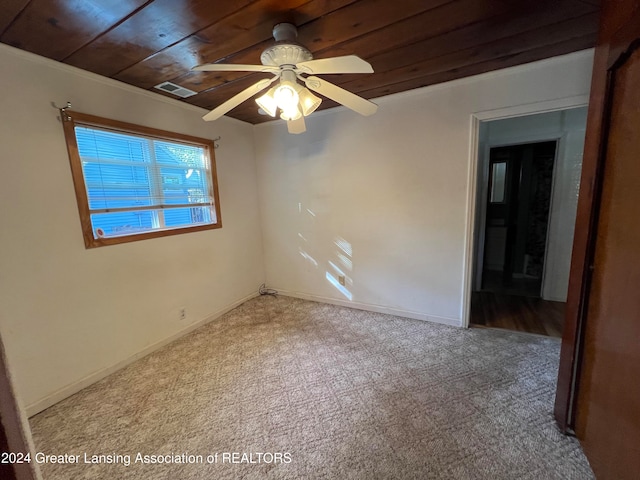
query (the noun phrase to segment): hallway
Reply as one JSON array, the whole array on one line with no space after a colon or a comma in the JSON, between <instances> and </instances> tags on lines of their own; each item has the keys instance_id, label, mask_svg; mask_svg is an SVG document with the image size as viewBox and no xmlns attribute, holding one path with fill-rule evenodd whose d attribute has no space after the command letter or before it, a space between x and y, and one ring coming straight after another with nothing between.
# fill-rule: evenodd
<instances>
[{"instance_id":1,"label":"hallway","mask_svg":"<svg viewBox=\"0 0 640 480\"><path fill-rule=\"evenodd\" d=\"M471 304L471 326L477 326L512 330L553 337L561 338L564 324L564 313L565 303L561 302L546 301L539 298L535 298L494 293L490 292L473 292Z\"/></svg>"}]
</instances>

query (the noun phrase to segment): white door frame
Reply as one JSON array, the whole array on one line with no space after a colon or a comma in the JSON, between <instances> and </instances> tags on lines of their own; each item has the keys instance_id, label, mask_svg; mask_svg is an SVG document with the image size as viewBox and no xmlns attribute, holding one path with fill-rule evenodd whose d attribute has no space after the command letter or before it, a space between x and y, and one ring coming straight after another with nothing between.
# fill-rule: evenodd
<instances>
[{"instance_id":1,"label":"white door frame","mask_svg":"<svg viewBox=\"0 0 640 480\"><path fill-rule=\"evenodd\" d=\"M485 153L479 151L479 129L481 121L494 120L509 118L581 107L588 105L589 96L586 94L541 102L472 113L470 117L470 138L467 198L467 213L465 235L465 248L463 264L463 275L461 317L463 327L468 327L470 322L470 306L473 281L474 261L474 232L477 204L477 185L479 158Z\"/></svg>"}]
</instances>

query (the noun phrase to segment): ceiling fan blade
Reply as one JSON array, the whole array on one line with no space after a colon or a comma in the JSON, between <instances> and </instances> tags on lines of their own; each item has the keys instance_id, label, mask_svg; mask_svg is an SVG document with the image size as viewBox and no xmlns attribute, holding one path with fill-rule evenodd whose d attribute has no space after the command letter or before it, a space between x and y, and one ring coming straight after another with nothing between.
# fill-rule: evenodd
<instances>
[{"instance_id":1,"label":"ceiling fan blade","mask_svg":"<svg viewBox=\"0 0 640 480\"><path fill-rule=\"evenodd\" d=\"M306 125L304 120L304 116L300 116L297 120L291 120L287 121L288 132L292 134L298 134L302 133L306 131Z\"/></svg>"},{"instance_id":2,"label":"ceiling fan blade","mask_svg":"<svg viewBox=\"0 0 640 480\"><path fill-rule=\"evenodd\" d=\"M219 118L229 111L248 99L266 88L279 78L279 76L275 76L271 79L263 79L242 91L217 107L202 117L206 121L211 121Z\"/></svg>"},{"instance_id":3,"label":"ceiling fan blade","mask_svg":"<svg viewBox=\"0 0 640 480\"><path fill-rule=\"evenodd\" d=\"M234 71L259 72L269 72L271 73L280 71L279 67L260 65L234 64L203 64L192 68L192 71L217 71L221 72Z\"/></svg>"},{"instance_id":4,"label":"ceiling fan blade","mask_svg":"<svg viewBox=\"0 0 640 480\"><path fill-rule=\"evenodd\" d=\"M304 79L305 83L308 88L317 92L347 107L364 116L368 116L374 114L377 110L378 106L374 103L367 100L327 81L314 76L311 76Z\"/></svg>"},{"instance_id":5,"label":"ceiling fan blade","mask_svg":"<svg viewBox=\"0 0 640 480\"><path fill-rule=\"evenodd\" d=\"M295 66L303 73L314 74L342 74L373 73L373 68L368 62L355 55L349 55L347 56L334 57L328 58L311 60L299 63Z\"/></svg>"}]
</instances>

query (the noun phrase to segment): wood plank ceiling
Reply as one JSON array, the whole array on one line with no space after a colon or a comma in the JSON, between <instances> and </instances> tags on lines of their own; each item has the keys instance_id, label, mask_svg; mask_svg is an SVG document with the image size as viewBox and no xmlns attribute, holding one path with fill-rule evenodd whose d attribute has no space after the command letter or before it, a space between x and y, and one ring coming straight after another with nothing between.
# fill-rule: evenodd
<instances>
[{"instance_id":1,"label":"wood plank ceiling","mask_svg":"<svg viewBox=\"0 0 640 480\"><path fill-rule=\"evenodd\" d=\"M366 98L372 98L589 48L595 44L599 13L599 0L244 0L1 0L0 5L0 42L167 96L153 87L164 81L171 81L199 93L183 100L209 110L268 74L190 72L194 65L214 62L259 64L261 51L272 43L271 28L279 22L291 22L298 26L300 42L318 58L351 54L358 55L373 64L375 73L367 75L329 75L324 78ZM255 102L246 101L227 115L255 124L273 119L258 114ZM336 106L332 101L325 99L320 108Z\"/></svg>"}]
</instances>

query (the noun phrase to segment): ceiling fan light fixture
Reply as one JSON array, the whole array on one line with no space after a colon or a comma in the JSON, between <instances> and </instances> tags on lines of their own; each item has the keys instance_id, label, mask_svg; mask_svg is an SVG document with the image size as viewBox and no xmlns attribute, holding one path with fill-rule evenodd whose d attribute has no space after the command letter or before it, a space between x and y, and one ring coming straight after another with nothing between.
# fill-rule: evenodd
<instances>
[{"instance_id":1,"label":"ceiling fan light fixture","mask_svg":"<svg viewBox=\"0 0 640 480\"><path fill-rule=\"evenodd\" d=\"M303 116L302 113L298 107L297 103L293 108L286 110L282 110L282 112L280 116L281 119L288 121L298 120L299 119Z\"/></svg>"},{"instance_id":2,"label":"ceiling fan light fixture","mask_svg":"<svg viewBox=\"0 0 640 480\"><path fill-rule=\"evenodd\" d=\"M300 106L302 110L302 115L307 116L314 112L320 105L322 101L319 97L315 96L312 92L303 86L298 93L299 97Z\"/></svg>"},{"instance_id":3,"label":"ceiling fan light fixture","mask_svg":"<svg viewBox=\"0 0 640 480\"><path fill-rule=\"evenodd\" d=\"M279 108L285 112L290 112L297 108L299 101L299 95L294 86L286 82L282 82L275 90L273 96Z\"/></svg>"},{"instance_id":4,"label":"ceiling fan light fixture","mask_svg":"<svg viewBox=\"0 0 640 480\"><path fill-rule=\"evenodd\" d=\"M276 87L272 87L268 92L261 96L255 99L255 101L262 110L272 117L276 117L278 106L275 96Z\"/></svg>"},{"instance_id":5,"label":"ceiling fan light fixture","mask_svg":"<svg viewBox=\"0 0 640 480\"><path fill-rule=\"evenodd\" d=\"M194 71L225 72L232 71L270 73L274 76L270 79L263 79L236 94L206 114L202 119L209 121L217 119L253 96L259 108L258 113L282 118L287 121L288 132L297 134L306 131L304 117L308 116L318 109L322 101L313 91L364 116L372 115L378 109L376 104L315 75L320 74L342 74L373 73L373 68L369 63L355 55L347 55L313 60L312 52L297 42L297 30L294 24L282 23L275 26L273 30L275 44L263 51L260 58L263 65L211 63L194 67ZM268 89L266 94L260 93Z\"/></svg>"}]
</instances>

